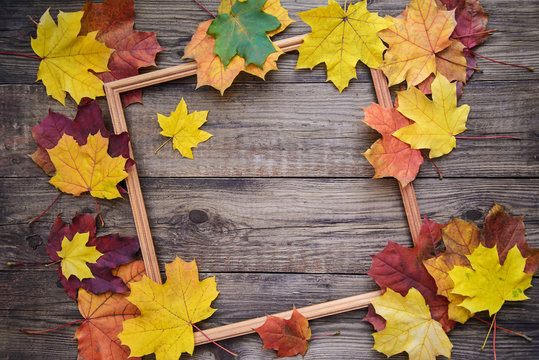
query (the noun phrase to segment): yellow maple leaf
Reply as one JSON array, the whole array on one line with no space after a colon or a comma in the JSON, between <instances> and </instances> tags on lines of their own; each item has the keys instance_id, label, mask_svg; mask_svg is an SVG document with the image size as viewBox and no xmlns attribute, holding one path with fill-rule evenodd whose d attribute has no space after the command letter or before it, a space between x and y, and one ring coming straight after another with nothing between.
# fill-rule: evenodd
<instances>
[{"instance_id":1,"label":"yellow maple leaf","mask_svg":"<svg viewBox=\"0 0 539 360\"><path fill-rule=\"evenodd\" d=\"M127 159L121 156L112 158L107 152L109 139L102 136L100 132L96 134L87 136L87 144L80 146L71 135L64 134L55 147L47 150L51 160L56 169L56 174L48 181L63 192L77 196L87 191L94 197L110 199L121 197L116 185L128 176L124 169Z\"/></svg>"},{"instance_id":2,"label":"yellow maple leaf","mask_svg":"<svg viewBox=\"0 0 539 360\"><path fill-rule=\"evenodd\" d=\"M428 99L421 91L414 87L404 91L398 92L398 111L416 123L402 128L391 134L415 149L421 149L426 148L430 149L429 158L435 158L451 152L456 146L456 135L466 130L465 126L470 109L468 105L457 106L456 83L450 83L443 75L438 75L432 83L432 100Z\"/></svg>"},{"instance_id":3,"label":"yellow maple leaf","mask_svg":"<svg viewBox=\"0 0 539 360\"><path fill-rule=\"evenodd\" d=\"M454 10L448 11L439 8L434 0L412 0L405 11L399 16L395 18L387 16L392 23L390 27L380 32L380 36L390 47L384 56L384 60L380 68L388 78L390 86L406 80L409 87L418 85L433 73L436 74L441 73L451 80L466 81L466 70L467 63L462 51L464 47L459 41L450 39L456 24Z\"/></svg>"},{"instance_id":4,"label":"yellow maple leaf","mask_svg":"<svg viewBox=\"0 0 539 360\"><path fill-rule=\"evenodd\" d=\"M488 310L491 316L499 311L505 301L521 301L529 298L524 294L524 290L530 287L533 275L524 273L526 261L516 246L510 249L502 266L496 247L488 248L480 244L471 255L466 255L472 267L456 266L448 273L455 285L451 293L467 296L460 305L473 313Z\"/></svg>"},{"instance_id":5,"label":"yellow maple leaf","mask_svg":"<svg viewBox=\"0 0 539 360\"><path fill-rule=\"evenodd\" d=\"M179 151L182 156L193 159L192 147L197 147L198 143L206 141L214 135L199 129L207 120L208 111L196 111L189 114L186 103L182 98L175 111L171 112L171 116L167 117L158 113L158 122L162 129L160 134L170 138L160 147L156 151L160 149L165 144L172 139L173 141L173 148Z\"/></svg>"},{"instance_id":6,"label":"yellow maple leaf","mask_svg":"<svg viewBox=\"0 0 539 360\"><path fill-rule=\"evenodd\" d=\"M312 28L312 32L306 36L303 43L298 50L300 55L295 69L306 68L310 69L323 62L327 65L327 80L333 82L340 92L348 86L349 81L353 78L357 78L356 65L359 60L371 68L378 68L382 61L382 54L386 48L377 35L378 31L385 29L389 26L390 22L374 13L369 13L366 0L348 6L346 12L335 0L328 0L328 6L320 7L298 14L302 20Z\"/></svg>"},{"instance_id":7,"label":"yellow maple leaf","mask_svg":"<svg viewBox=\"0 0 539 360\"><path fill-rule=\"evenodd\" d=\"M429 360L435 360L437 355L443 355L449 358L451 354L452 344L442 328L441 324L432 318L429 308L420 292L414 288L410 289L405 297L387 287L386 293L372 301L375 311L386 320L386 328L373 334L375 342L373 349L383 353L389 357L404 351L408 353L410 359Z\"/></svg>"},{"instance_id":8,"label":"yellow maple leaf","mask_svg":"<svg viewBox=\"0 0 539 360\"><path fill-rule=\"evenodd\" d=\"M95 246L86 246L89 239L89 233L80 233L76 232L71 241L66 237L63 238L60 251L57 251L58 256L62 258L61 263L62 274L63 274L67 280L72 274L80 280L88 278L95 278L87 264L88 263L96 263L97 261L103 254L97 250Z\"/></svg>"},{"instance_id":9,"label":"yellow maple leaf","mask_svg":"<svg viewBox=\"0 0 539 360\"><path fill-rule=\"evenodd\" d=\"M233 57L227 66L225 67L219 56L214 53L215 42L215 38L206 33L213 20L209 20L199 24L197 30L188 44L185 49L183 58L189 58L194 59L197 63L197 88L205 85L209 85L220 91L222 96L226 89L230 87L232 83L239 73L243 71L261 78L265 80L265 75L272 70L278 70L276 62L283 53L274 43L274 46L276 51L269 55L261 68L252 63L245 67L245 59L237 55ZM272 36L282 31L292 22L288 15L288 11L281 6L279 0L267 0L262 9L263 11L278 18L282 25L275 30L268 32L268 36ZM222 0L219 7L219 14L229 13L236 0Z\"/></svg>"},{"instance_id":10,"label":"yellow maple leaf","mask_svg":"<svg viewBox=\"0 0 539 360\"><path fill-rule=\"evenodd\" d=\"M107 66L110 56L114 50L110 49L95 39L97 31L89 33L85 36L78 36L81 26L82 11L69 13L59 12L57 26L47 10L42 16L38 25L36 38L31 39L32 50L42 59L39 67L37 80L42 80L47 90L47 94L65 105L66 90L78 104L85 97L94 99L98 96L104 96L103 83L98 77L88 70L98 73L109 71Z\"/></svg>"},{"instance_id":11,"label":"yellow maple leaf","mask_svg":"<svg viewBox=\"0 0 539 360\"><path fill-rule=\"evenodd\" d=\"M188 263L177 257L172 263L166 264L167 281L163 284L156 284L145 275L140 282L131 283L131 294L127 299L141 310L141 316L123 321L123 330L118 336L123 344L128 346L131 350L130 356L141 356L155 352L156 360L177 360L184 351L192 354L194 347L193 324L209 317L216 311L210 307L212 301L217 297L216 283L214 277L199 281L197 265L195 261Z\"/></svg>"}]
</instances>

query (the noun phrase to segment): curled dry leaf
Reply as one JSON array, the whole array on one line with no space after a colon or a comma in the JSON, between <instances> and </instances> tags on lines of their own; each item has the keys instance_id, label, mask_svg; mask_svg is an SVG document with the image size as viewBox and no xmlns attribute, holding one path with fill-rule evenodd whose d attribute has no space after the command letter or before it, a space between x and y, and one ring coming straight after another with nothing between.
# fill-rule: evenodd
<instances>
[{"instance_id":1,"label":"curled dry leaf","mask_svg":"<svg viewBox=\"0 0 539 360\"><path fill-rule=\"evenodd\" d=\"M39 67L37 79L42 80L47 90L47 93L64 105L67 91L78 104L84 98L94 99L98 96L104 96L103 83L94 73L101 73L109 70L107 65L113 50L96 40L97 32L91 32L84 36L78 36L81 26L80 22L83 15L82 11L70 13L59 12L57 26L47 10L42 16L37 27L37 35L35 39L31 39L32 50L42 59Z\"/></svg>"}]
</instances>

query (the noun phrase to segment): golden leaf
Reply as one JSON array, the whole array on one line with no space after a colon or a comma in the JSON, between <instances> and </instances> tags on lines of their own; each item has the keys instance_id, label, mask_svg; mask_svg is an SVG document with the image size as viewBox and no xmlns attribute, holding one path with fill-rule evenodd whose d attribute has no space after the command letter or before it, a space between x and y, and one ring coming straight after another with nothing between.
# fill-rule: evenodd
<instances>
[{"instance_id":1,"label":"golden leaf","mask_svg":"<svg viewBox=\"0 0 539 360\"><path fill-rule=\"evenodd\" d=\"M71 241L66 237L63 238L60 251L57 251L58 256L62 258L61 263L62 274L63 274L67 280L72 274L80 280L88 278L95 278L87 264L88 263L96 263L97 261L103 254L97 250L95 246L86 246L89 239L89 233L80 233L76 232Z\"/></svg>"}]
</instances>

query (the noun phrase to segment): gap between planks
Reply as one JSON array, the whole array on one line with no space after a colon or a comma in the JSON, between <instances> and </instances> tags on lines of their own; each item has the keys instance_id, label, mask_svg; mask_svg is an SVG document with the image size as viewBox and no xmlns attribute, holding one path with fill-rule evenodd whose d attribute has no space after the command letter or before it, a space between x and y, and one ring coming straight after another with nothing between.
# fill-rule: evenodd
<instances>
[{"instance_id":1,"label":"gap between planks","mask_svg":"<svg viewBox=\"0 0 539 360\"><path fill-rule=\"evenodd\" d=\"M106 83L104 87L115 133L120 133L128 130L120 96L121 93L195 75L197 70L196 62L190 62L176 66ZM142 254L148 276L157 283L162 283L152 238L137 171L135 165L127 169L128 175L126 182ZM350 311L366 307L375 298L381 295L381 290L339 299L298 309L299 312L309 320ZM207 335L215 341L241 336L251 333L265 322L265 316L204 330ZM403 186L399 181L399 187L412 238L415 244L421 227L421 219L413 185ZM386 78L381 71L370 69L379 104L384 107L391 108L392 102ZM297 50L304 40L305 34L274 42L284 52ZM200 345L210 342L199 332L195 332L195 344ZM283 318L291 317L292 310L272 315ZM134 158L131 144L129 144L131 157Z\"/></svg>"}]
</instances>

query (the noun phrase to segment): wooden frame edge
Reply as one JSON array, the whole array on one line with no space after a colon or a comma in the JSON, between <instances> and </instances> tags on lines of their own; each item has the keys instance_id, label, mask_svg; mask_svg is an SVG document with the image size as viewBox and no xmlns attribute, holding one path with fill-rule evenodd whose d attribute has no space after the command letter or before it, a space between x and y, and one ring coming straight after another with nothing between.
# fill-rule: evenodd
<instances>
[{"instance_id":1,"label":"wooden frame edge","mask_svg":"<svg viewBox=\"0 0 539 360\"><path fill-rule=\"evenodd\" d=\"M196 62L190 62L169 68L138 75L104 84L105 93L115 133L120 133L128 130L120 96L121 93L158 84L193 75L197 72ZM147 214L145 207L136 165L127 169L128 175L126 182L137 233L146 270L147 276L157 283L162 283ZM366 307L375 298L381 295L381 290L300 308L300 313L308 319L313 319L350 311ZM266 316L209 329L204 331L207 336L216 341L249 334L264 323ZM399 186L412 238L415 244L421 226L421 219L414 189L411 183L406 186L399 182ZM374 84L379 104L384 107L391 108L392 102L386 78L381 71L371 69ZM304 40L305 34L274 42L284 52L297 50ZM195 345L201 345L210 341L199 332L195 332ZM283 318L291 316L292 310L272 315ZM134 160L131 144L129 144L130 154Z\"/></svg>"}]
</instances>

